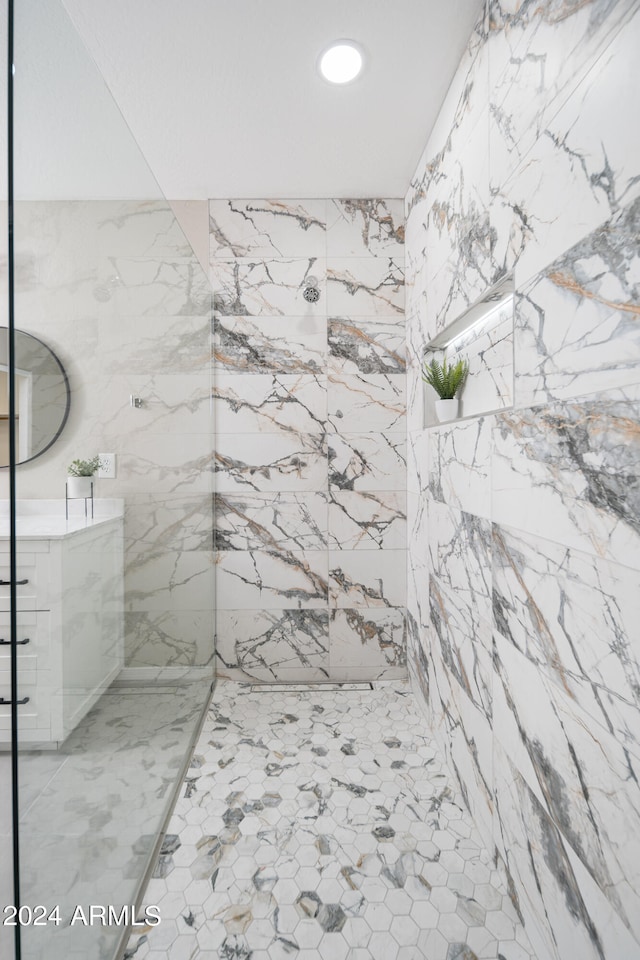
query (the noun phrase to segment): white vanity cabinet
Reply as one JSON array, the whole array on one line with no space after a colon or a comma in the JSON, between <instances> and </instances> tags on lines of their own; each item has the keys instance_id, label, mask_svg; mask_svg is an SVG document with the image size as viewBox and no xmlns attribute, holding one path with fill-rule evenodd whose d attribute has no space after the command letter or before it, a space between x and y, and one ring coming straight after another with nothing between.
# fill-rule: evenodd
<instances>
[{"instance_id":1,"label":"white vanity cabinet","mask_svg":"<svg viewBox=\"0 0 640 960\"><path fill-rule=\"evenodd\" d=\"M123 591L123 518L121 510L119 515L98 517L94 520L75 518L67 521L63 515L18 517L17 587L18 659L18 696L29 700L18 706L19 742L25 745L55 746L64 741L121 670L124 662ZM0 697L10 700L10 646L0 644ZM10 635L9 585L0 585L0 639L8 640ZM10 741L10 706L3 703L0 707L0 745ZM0 537L0 580L9 581L9 539Z\"/></svg>"}]
</instances>

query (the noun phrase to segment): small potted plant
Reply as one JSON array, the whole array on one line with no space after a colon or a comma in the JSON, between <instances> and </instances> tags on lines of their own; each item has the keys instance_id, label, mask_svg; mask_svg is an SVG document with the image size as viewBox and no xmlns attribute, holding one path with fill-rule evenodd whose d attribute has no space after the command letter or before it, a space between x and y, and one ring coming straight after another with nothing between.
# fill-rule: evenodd
<instances>
[{"instance_id":1,"label":"small potted plant","mask_svg":"<svg viewBox=\"0 0 640 960\"><path fill-rule=\"evenodd\" d=\"M75 459L68 467L67 488L67 496L71 499L91 497L92 491L92 479L103 464L97 455L88 460Z\"/></svg>"},{"instance_id":2,"label":"small potted plant","mask_svg":"<svg viewBox=\"0 0 640 960\"><path fill-rule=\"evenodd\" d=\"M459 400L457 394L461 389L468 373L469 366L467 360L460 359L454 364L448 364L445 357L441 364L434 358L424 366L422 377L424 381L434 388L439 398L435 403L436 412L439 422L446 422L454 419L458 416Z\"/></svg>"}]
</instances>

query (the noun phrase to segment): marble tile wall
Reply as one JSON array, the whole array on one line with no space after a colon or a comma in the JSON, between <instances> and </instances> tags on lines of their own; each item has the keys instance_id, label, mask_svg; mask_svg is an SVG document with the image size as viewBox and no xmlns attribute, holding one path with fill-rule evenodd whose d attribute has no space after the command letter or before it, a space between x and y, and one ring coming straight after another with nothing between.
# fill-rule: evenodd
<instances>
[{"instance_id":1,"label":"marble tile wall","mask_svg":"<svg viewBox=\"0 0 640 960\"><path fill-rule=\"evenodd\" d=\"M269 681L360 680L406 676L406 475L404 277L404 212L402 200L215 200L210 201L210 248L214 309L215 524L217 598L217 673L233 679ZM316 277L319 299L312 304L302 297L308 278Z\"/></svg>"},{"instance_id":2,"label":"marble tile wall","mask_svg":"<svg viewBox=\"0 0 640 960\"><path fill-rule=\"evenodd\" d=\"M211 376L211 291L207 277L166 201L135 201L20 202L16 206L16 325L48 343L64 363L71 386L70 418L61 436L45 455L18 468L18 496L22 498L64 498L67 466L74 458L87 458L99 452L115 452L117 459L117 479L97 481L96 496L125 498L125 594L126 666L136 668L213 664L214 578L212 540L212 420L210 408ZM142 398L142 408L132 409L130 395Z\"/></svg>"},{"instance_id":3,"label":"marble tile wall","mask_svg":"<svg viewBox=\"0 0 640 960\"><path fill-rule=\"evenodd\" d=\"M640 3L633 0L525 4L488 0L406 197L408 436L408 662L413 684L482 835L496 857L539 960L640 958L640 840L640 591L640 131L633 118L639 98ZM470 403L461 421L425 429L420 363L425 345L508 272L514 274L513 380L505 409L475 416ZM479 342L467 348L482 353L488 369L495 363Z\"/></svg>"}]
</instances>

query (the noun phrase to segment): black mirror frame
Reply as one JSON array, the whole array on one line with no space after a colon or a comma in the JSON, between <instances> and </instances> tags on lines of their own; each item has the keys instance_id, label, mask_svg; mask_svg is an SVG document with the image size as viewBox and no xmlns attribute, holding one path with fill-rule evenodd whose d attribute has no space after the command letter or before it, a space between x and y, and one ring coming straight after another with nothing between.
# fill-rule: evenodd
<instances>
[{"instance_id":1,"label":"black mirror frame","mask_svg":"<svg viewBox=\"0 0 640 960\"><path fill-rule=\"evenodd\" d=\"M51 446L55 443L60 436L67 422L69 416L71 400L71 393L69 379L62 363L56 353L43 341L34 335L21 330L16 329L14 333L16 337L19 335L28 337L45 348L57 364L63 379L66 392L66 402L64 411L60 425L56 432L50 441L46 446L33 456L27 459L17 461L16 466L32 462L49 450ZM9 464L0 464L0 470L9 469ZM9 332L8 327L0 327L0 335L4 331Z\"/></svg>"}]
</instances>

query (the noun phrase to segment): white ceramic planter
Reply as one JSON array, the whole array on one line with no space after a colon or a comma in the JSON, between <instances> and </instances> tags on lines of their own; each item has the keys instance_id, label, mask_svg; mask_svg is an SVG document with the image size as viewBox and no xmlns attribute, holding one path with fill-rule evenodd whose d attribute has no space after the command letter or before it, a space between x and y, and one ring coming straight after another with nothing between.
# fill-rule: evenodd
<instances>
[{"instance_id":1,"label":"white ceramic planter","mask_svg":"<svg viewBox=\"0 0 640 960\"><path fill-rule=\"evenodd\" d=\"M438 420L442 423L456 419L458 415L459 402L457 398L451 399L440 399L435 401L435 409Z\"/></svg>"},{"instance_id":2,"label":"white ceramic planter","mask_svg":"<svg viewBox=\"0 0 640 960\"><path fill-rule=\"evenodd\" d=\"M90 498L92 494L92 487L93 477L75 477L69 476L67 479L67 495L69 499Z\"/></svg>"}]
</instances>

